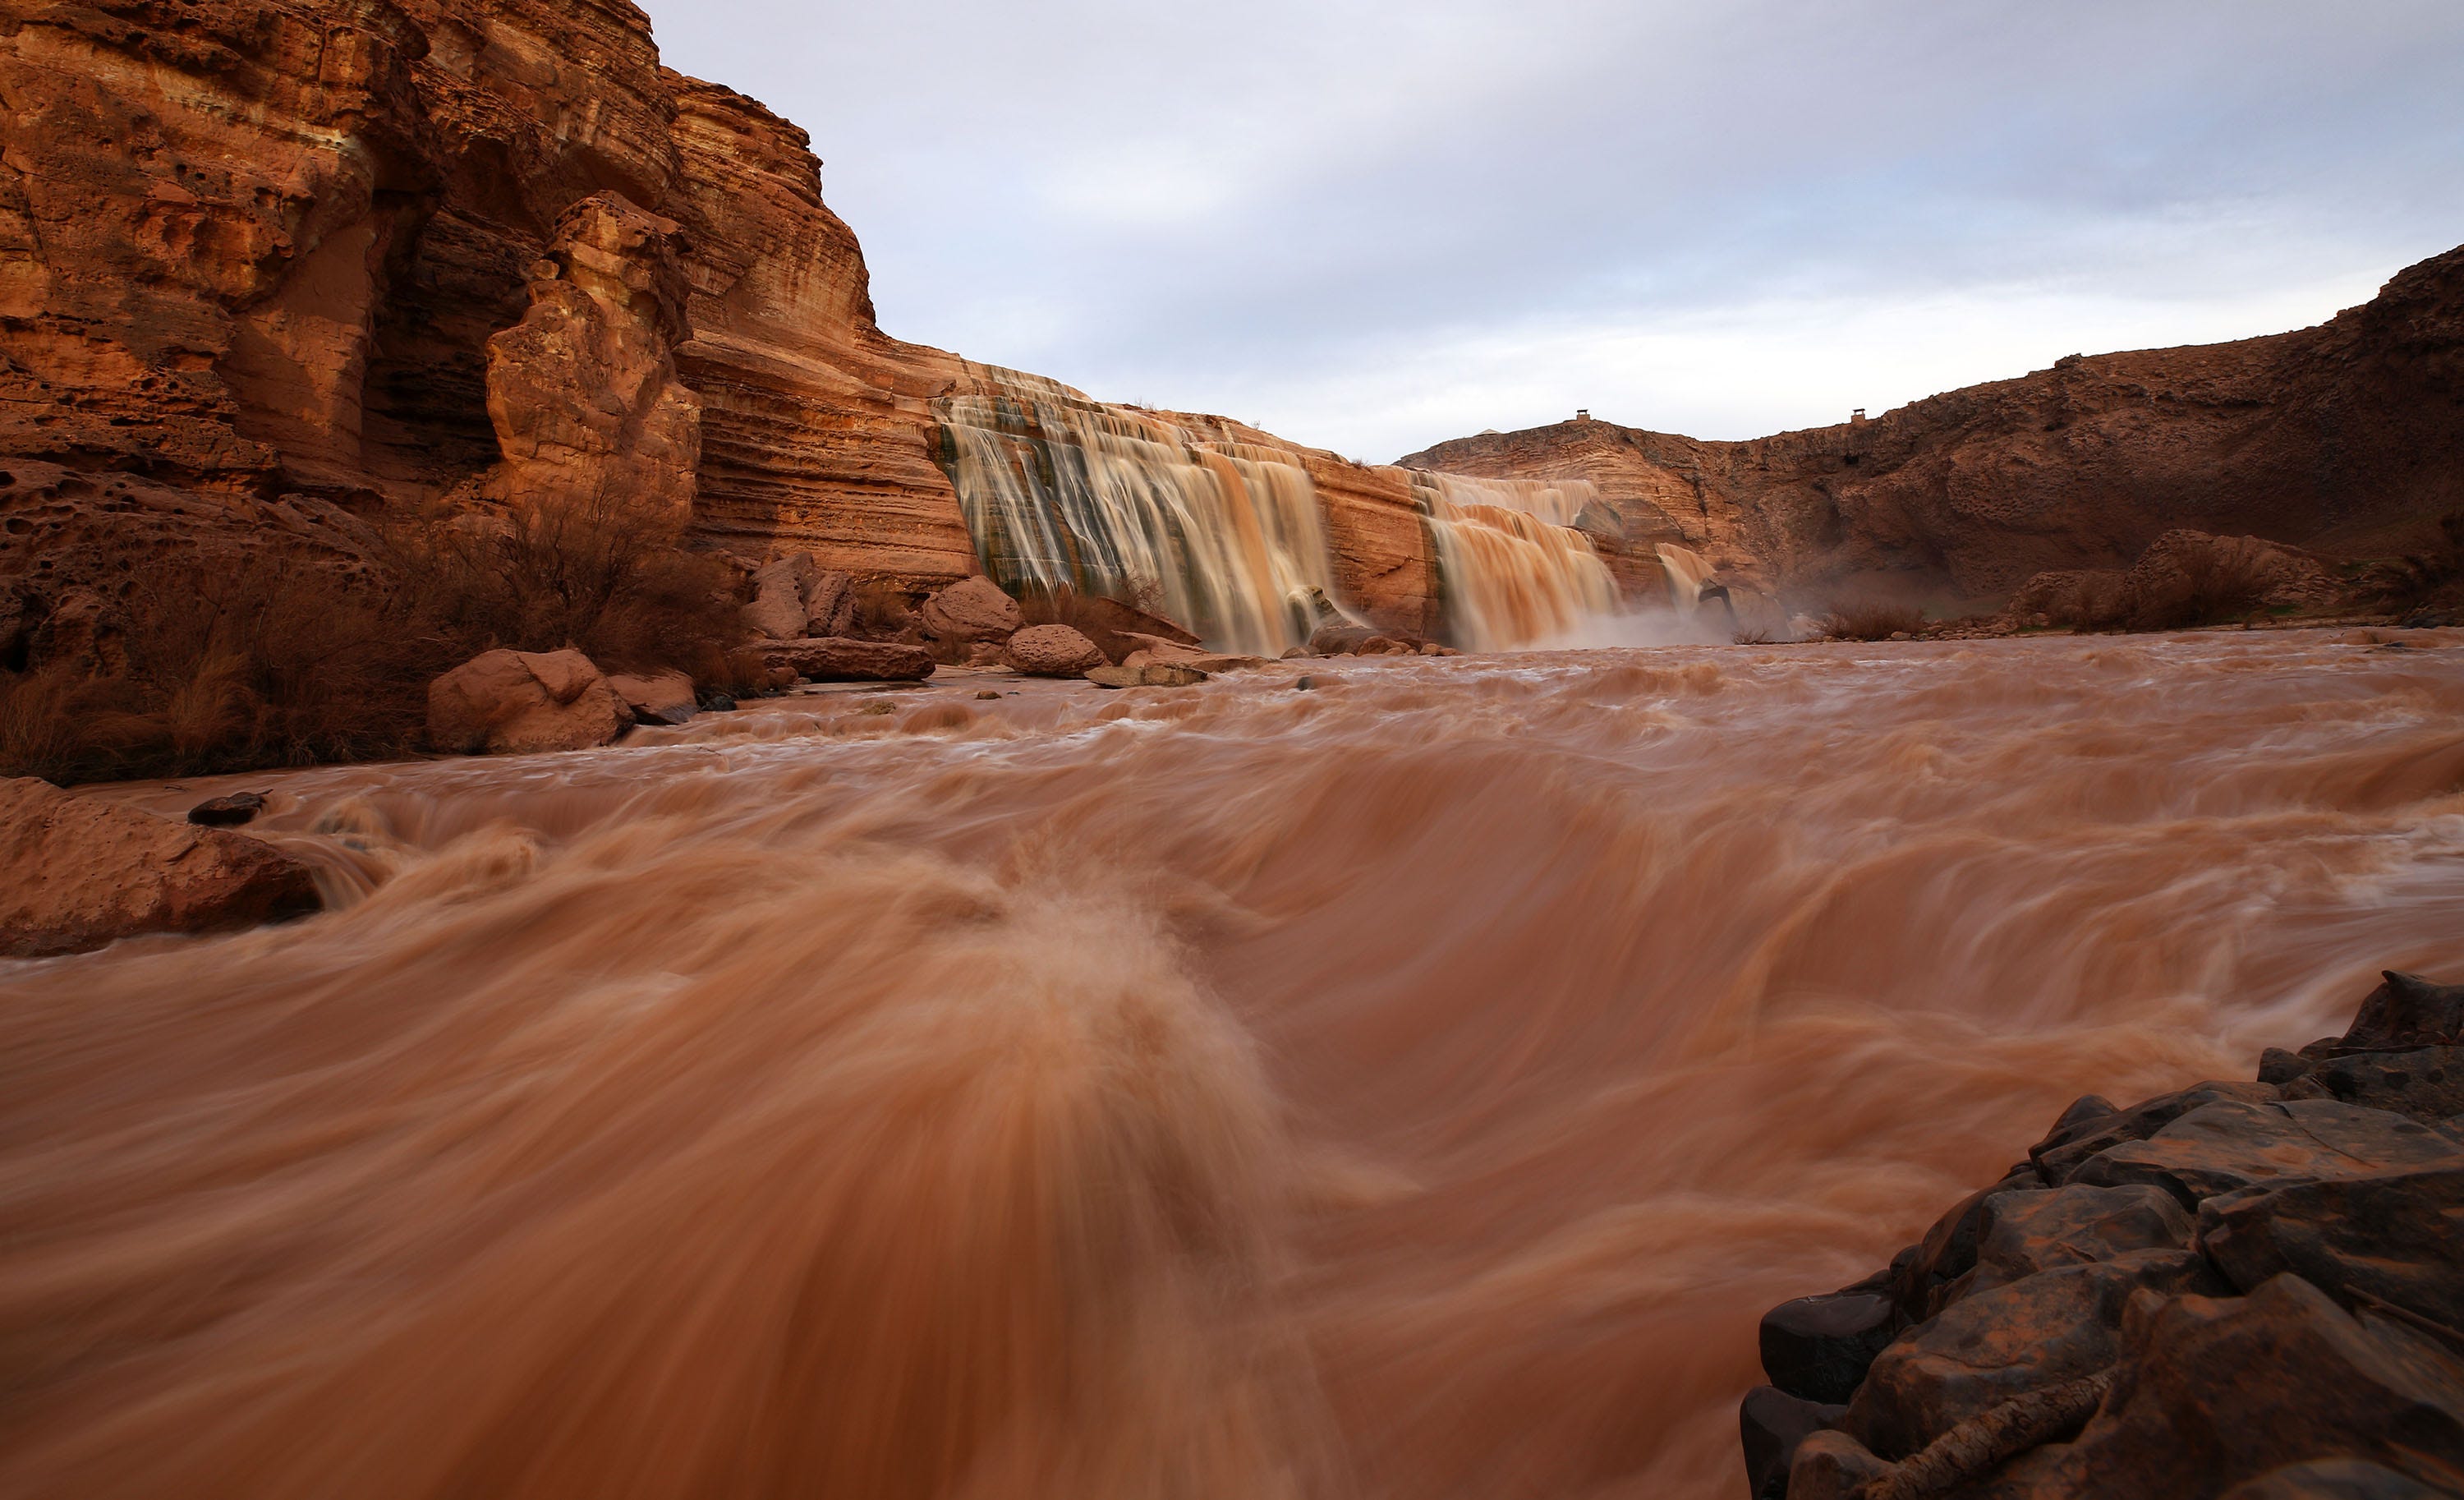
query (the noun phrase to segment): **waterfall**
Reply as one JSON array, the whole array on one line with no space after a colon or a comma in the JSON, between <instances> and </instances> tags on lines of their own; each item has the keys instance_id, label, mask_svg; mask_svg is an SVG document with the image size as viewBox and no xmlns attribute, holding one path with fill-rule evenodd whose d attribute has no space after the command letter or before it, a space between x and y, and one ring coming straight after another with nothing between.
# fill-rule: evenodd
<instances>
[{"instance_id":1,"label":"waterfall","mask_svg":"<svg viewBox=\"0 0 2464 1500\"><path fill-rule=\"evenodd\" d=\"M1661 543L1655 549L1666 576L1672 603L1681 616L1692 616L1701 598L1703 591L1715 570L1713 564L1689 549L1675 544Z\"/></svg>"},{"instance_id":2,"label":"waterfall","mask_svg":"<svg viewBox=\"0 0 2464 1500\"><path fill-rule=\"evenodd\" d=\"M1181 624L1220 649L1270 655L1307 641L1316 623L1310 599L1334 594L1329 549L1314 486L1297 455L1284 450L1206 436L1156 413L1096 403L1055 382L1018 372L978 366L989 393L956 394L937 401L943 457L978 550L993 579L1014 591L1067 588L1133 603Z\"/></svg>"},{"instance_id":3,"label":"waterfall","mask_svg":"<svg viewBox=\"0 0 2464 1500\"><path fill-rule=\"evenodd\" d=\"M1590 481L1480 478L1407 470L1416 499L1426 516L1437 557L1447 619L1458 643L1471 650L1504 650L1569 633L1588 619L1617 612L1618 591L1606 564L1573 522L1586 507L1599 502L1598 491Z\"/></svg>"}]
</instances>

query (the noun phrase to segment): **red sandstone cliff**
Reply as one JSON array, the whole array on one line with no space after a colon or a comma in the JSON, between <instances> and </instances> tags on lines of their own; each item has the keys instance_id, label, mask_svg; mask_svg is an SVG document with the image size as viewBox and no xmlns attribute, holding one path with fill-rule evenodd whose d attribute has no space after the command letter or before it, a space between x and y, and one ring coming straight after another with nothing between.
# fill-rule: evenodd
<instances>
[{"instance_id":1,"label":"red sandstone cliff","mask_svg":"<svg viewBox=\"0 0 2464 1500\"><path fill-rule=\"evenodd\" d=\"M0 20L0 592L118 586L147 561L280 533L351 548L362 518L420 505L518 505L575 496L686 518L700 542L750 558L797 549L855 574L925 586L979 567L940 452L935 399L986 390L998 374L878 330L855 237L828 208L805 133L740 95L661 69L646 15L620 0L12 0ZM1819 585L1887 573L1954 595L2000 592L2039 569L2120 563L2171 526L2244 531L2323 549L2365 550L2464 500L2464 261L2451 254L2400 276L2379 299L2315 330L2216 347L2105 356L1918 403L1867 424L1719 444L1588 423L1445 444L1407 461L1474 474L1592 477L1624 522L1610 561L1634 593L1661 540L1696 547L1739 580ZM1292 450L1318 488L1340 587L1380 624L1429 629L1437 604L1428 540L1400 474ZM1192 430L1289 448L1221 418L1183 418Z\"/></svg>"},{"instance_id":2,"label":"red sandstone cliff","mask_svg":"<svg viewBox=\"0 0 2464 1500\"><path fill-rule=\"evenodd\" d=\"M923 586L979 570L939 452L935 397L983 389L997 373L886 336L876 327L858 242L826 205L806 133L738 94L661 68L646 16L625 0L18 0L0 12L0 589L115 588L143 561L247 541L270 529L348 549L361 518L413 505L522 505L571 496L685 517L701 542L752 559L792 548L859 575ZM1406 487L1390 474L1306 452L1328 510L1341 584L1381 620L1424 629L1432 607L1427 547Z\"/></svg>"},{"instance_id":3,"label":"red sandstone cliff","mask_svg":"<svg viewBox=\"0 0 2464 1500\"><path fill-rule=\"evenodd\" d=\"M2256 536L2345 557L2400 551L2464 500L2464 249L2399 273L2374 300L2312 329L2223 344L2067 358L2045 371L1928 398L1868 421L1741 442L1707 442L1592 421L1448 441L1400 462L1487 476L1591 477L1623 515L1631 537L1682 540L1731 570L1813 593L1880 579L1958 599L2003 594L2042 569L2126 566L2155 537L2177 527Z\"/></svg>"}]
</instances>

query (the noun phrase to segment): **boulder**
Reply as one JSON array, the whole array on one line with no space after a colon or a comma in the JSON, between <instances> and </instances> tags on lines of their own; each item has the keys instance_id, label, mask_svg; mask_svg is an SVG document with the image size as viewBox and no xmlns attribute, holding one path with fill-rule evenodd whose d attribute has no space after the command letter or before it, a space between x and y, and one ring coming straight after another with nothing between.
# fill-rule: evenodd
<instances>
[{"instance_id":1,"label":"boulder","mask_svg":"<svg viewBox=\"0 0 2464 1500\"><path fill-rule=\"evenodd\" d=\"M1140 672L1142 685L1154 687L1183 687L1199 685L1210 680L1209 673L1184 662L1165 661L1147 663Z\"/></svg>"},{"instance_id":2,"label":"boulder","mask_svg":"<svg viewBox=\"0 0 2464 1500\"><path fill-rule=\"evenodd\" d=\"M2087 1159L2114 1146L2148 1138L2172 1121L2207 1104L2229 1100L2257 1103L2277 1100L2279 1090L2264 1083L2210 1081L2144 1101L2126 1110L2100 1114L2093 1108L2105 1102L2091 1095L2074 1103L2045 1138L2030 1149L2028 1158L2047 1182L2060 1184Z\"/></svg>"},{"instance_id":3,"label":"boulder","mask_svg":"<svg viewBox=\"0 0 2464 1500\"><path fill-rule=\"evenodd\" d=\"M1852 1435L1837 1430L1819 1430L1806 1436L1794 1449L1789 1468L1785 1492L1789 1500L1859 1500L1867 1485L1889 1474L1890 1466L1862 1446Z\"/></svg>"},{"instance_id":4,"label":"boulder","mask_svg":"<svg viewBox=\"0 0 2464 1500\"><path fill-rule=\"evenodd\" d=\"M816 681L886 681L921 680L932 675L936 666L928 649L904 643L865 641L843 637L825 637L777 642L760 648L765 665Z\"/></svg>"},{"instance_id":5,"label":"boulder","mask_svg":"<svg viewBox=\"0 0 2464 1500\"><path fill-rule=\"evenodd\" d=\"M2406 1050L2347 1053L2315 1061L2281 1052L2299 1067L2282 1085L2283 1099L2323 1098L2400 1114L2428 1124L2464 1117L2464 1046L2435 1046Z\"/></svg>"},{"instance_id":6,"label":"boulder","mask_svg":"<svg viewBox=\"0 0 2464 1500\"><path fill-rule=\"evenodd\" d=\"M1799 1445L1814 1433L1835 1427L1847 1412L1844 1405L1811 1402L1766 1384L1749 1391L1740 1406L1740 1435L1748 1473L1749 1500L1784 1500L1790 1468Z\"/></svg>"},{"instance_id":7,"label":"boulder","mask_svg":"<svg viewBox=\"0 0 2464 1500\"><path fill-rule=\"evenodd\" d=\"M854 588L847 574L824 569L809 553L797 552L781 556L762 565L753 576L754 599L743 611L744 624L753 633L777 641L843 635L852 629L855 610Z\"/></svg>"},{"instance_id":8,"label":"boulder","mask_svg":"<svg viewBox=\"0 0 2464 1500\"><path fill-rule=\"evenodd\" d=\"M2102 1410L2078 1439L2082 1494L2104 1500L2162 1500L2216 1494L2238 1483L2303 1463L2338 1457L2365 1460L2423 1479L2464 1472L2464 1365L2431 1339L2389 1320L2349 1314L2299 1275L2277 1275L2243 1298L2188 1296L2148 1308L2133 1328L2133 1351Z\"/></svg>"},{"instance_id":9,"label":"boulder","mask_svg":"<svg viewBox=\"0 0 2464 1500\"><path fill-rule=\"evenodd\" d=\"M1307 646L1312 653L1325 655L1372 653L1373 646L1379 650L1397 644L1387 633L1374 627L1335 622L1319 625L1313 631Z\"/></svg>"},{"instance_id":10,"label":"boulder","mask_svg":"<svg viewBox=\"0 0 2464 1500\"><path fill-rule=\"evenodd\" d=\"M846 572L821 569L817 566L804 581L804 621L801 638L825 638L848 636L855 630L858 599L853 581Z\"/></svg>"},{"instance_id":11,"label":"boulder","mask_svg":"<svg viewBox=\"0 0 2464 1500\"><path fill-rule=\"evenodd\" d=\"M2261 1181L2352 1175L2389 1167L2442 1164L2457 1156L2459 1138L2395 1114L2323 1100L2299 1100L2259 1105L2230 1100L2208 1104L2182 1116L2146 1140L2113 1147L2080 1165L2071 1180L2101 1186L2146 1183L2161 1187L2188 1208L2202 1201Z\"/></svg>"},{"instance_id":12,"label":"boulder","mask_svg":"<svg viewBox=\"0 0 2464 1500\"><path fill-rule=\"evenodd\" d=\"M2249 1291L2282 1273L2294 1272L2350 1307L2394 1308L2452 1329L2464 1329L2464 1148L2446 1163L2282 1184L2258 1184L2202 1202L2196 1224L2199 1247L2234 1286Z\"/></svg>"},{"instance_id":13,"label":"boulder","mask_svg":"<svg viewBox=\"0 0 2464 1500\"><path fill-rule=\"evenodd\" d=\"M1758 1335L1760 1358L1767 1377L1776 1388L1801 1400L1820 1403L1844 1403L1855 1391L1876 1355L1890 1341L1899 1325L1893 1301L1877 1291L1852 1289L1838 1293L1795 1299L1772 1309L1761 1321Z\"/></svg>"},{"instance_id":14,"label":"boulder","mask_svg":"<svg viewBox=\"0 0 2464 1500\"><path fill-rule=\"evenodd\" d=\"M2335 1046L2343 1050L2394 1050L2431 1045L2464 1043L2464 985L2442 985L2417 976L2383 970L2383 983L2365 999L2351 1026Z\"/></svg>"},{"instance_id":15,"label":"boulder","mask_svg":"<svg viewBox=\"0 0 2464 1500\"><path fill-rule=\"evenodd\" d=\"M2336 1458L2287 1466L2243 1483L2227 1491L2221 1500L2435 1500L2449 1491L2435 1490L2393 1469L2365 1460Z\"/></svg>"},{"instance_id":16,"label":"boulder","mask_svg":"<svg viewBox=\"0 0 2464 1500\"><path fill-rule=\"evenodd\" d=\"M1142 665L1120 664L1092 668L1084 674L1087 679L1106 688L1117 690L1142 686L1144 681Z\"/></svg>"},{"instance_id":17,"label":"boulder","mask_svg":"<svg viewBox=\"0 0 2464 1500\"><path fill-rule=\"evenodd\" d=\"M27 958L88 951L123 937L159 932L194 933L253 925L318 911L321 905L310 868L269 844L243 834L179 822L88 797L77 797L33 778L0 780L0 957Z\"/></svg>"},{"instance_id":18,"label":"boulder","mask_svg":"<svg viewBox=\"0 0 2464 1500\"><path fill-rule=\"evenodd\" d=\"M1915 1453L1954 1426L2023 1395L2092 1375L2115 1361L2125 1306L2143 1287L2167 1293L2226 1290L2196 1253L2154 1250L2051 1270L1956 1300L1931 1320L1910 1330L1878 1355L1851 1402L1846 1427L1875 1453L1896 1458Z\"/></svg>"},{"instance_id":19,"label":"boulder","mask_svg":"<svg viewBox=\"0 0 2464 1500\"><path fill-rule=\"evenodd\" d=\"M1078 677L1108 662L1105 653L1077 629L1060 624L1026 627L1011 635L1004 651L1004 662L1022 674L1049 677Z\"/></svg>"},{"instance_id":20,"label":"boulder","mask_svg":"<svg viewBox=\"0 0 2464 1500\"><path fill-rule=\"evenodd\" d=\"M1173 622L1120 602L1100 596L1079 595L1069 600L1068 624L1101 650L1108 661L1117 664L1133 652L1157 640L1183 648L1198 648L1199 637Z\"/></svg>"},{"instance_id":21,"label":"boulder","mask_svg":"<svg viewBox=\"0 0 2464 1500\"><path fill-rule=\"evenodd\" d=\"M607 681L638 723L678 726L693 717L698 711L693 679L678 671L648 675L612 673Z\"/></svg>"},{"instance_id":22,"label":"boulder","mask_svg":"<svg viewBox=\"0 0 2464 1500\"><path fill-rule=\"evenodd\" d=\"M973 577L954 583L927 598L919 610L925 631L937 639L960 643L1004 641L1024 624L1018 603L986 578Z\"/></svg>"},{"instance_id":23,"label":"boulder","mask_svg":"<svg viewBox=\"0 0 2464 1500\"><path fill-rule=\"evenodd\" d=\"M428 737L431 747L451 753L524 754L572 750L606 744L614 739L630 717L614 689L584 654L571 649L551 652L520 652L502 649L485 652L431 682L428 695Z\"/></svg>"},{"instance_id":24,"label":"boulder","mask_svg":"<svg viewBox=\"0 0 2464 1500\"><path fill-rule=\"evenodd\" d=\"M266 808L269 801L265 795L252 792L240 792L207 800L190 808L186 819L192 825L222 827L245 826Z\"/></svg>"},{"instance_id":25,"label":"boulder","mask_svg":"<svg viewBox=\"0 0 2464 1500\"><path fill-rule=\"evenodd\" d=\"M1969 1295L2061 1267L2105 1262L2148 1250L2180 1250L2191 1246L2195 1225L2190 1214L2167 1192L2147 1184L2108 1187L2075 1184L2049 1191L1994 1193L1984 1201L1973 1272L1961 1290Z\"/></svg>"}]
</instances>

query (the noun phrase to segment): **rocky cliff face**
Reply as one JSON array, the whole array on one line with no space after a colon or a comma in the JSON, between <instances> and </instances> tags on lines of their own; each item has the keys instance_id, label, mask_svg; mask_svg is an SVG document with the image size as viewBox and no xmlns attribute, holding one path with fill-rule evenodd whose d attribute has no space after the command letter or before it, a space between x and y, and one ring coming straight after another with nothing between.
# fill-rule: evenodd
<instances>
[{"instance_id":1,"label":"rocky cliff face","mask_svg":"<svg viewBox=\"0 0 2464 1500\"><path fill-rule=\"evenodd\" d=\"M349 551L365 517L412 508L615 503L686 519L700 542L748 559L807 551L825 567L919 588L979 571L975 547L942 460L936 401L997 388L1001 373L886 337L876 325L856 237L828 208L806 134L741 95L662 69L645 14L624 0L63 0L12 6L0 19L0 503L11 543L0 555L0 591L114 590L147 560L283 535ZM1326 453L1294 452L1324 497L1340 586L1380 622L1419 629L1434 607L1427 542L1404 482ZM1217 418L1226 440L1284 445Z\"/></svg>"},{"instance_id":2,"label":"rocky cliff face","mask_svg":"<svg viewBox=\"0 0 2464 1500\"><path fill-rule=\"evenodd\" d=\"M1707 442L1592 421L1448 441L1400 461L1406 464L1491 476L1591 477L1624 517L1631 534L1681 541L1738 574L1813 594L1881 581L1958 600L2004 594L2041 570L2127 566L2158 535L2178 528L2256 536L2345 558L2405 549L2442 514L2464 506L2464 249L2401 272L2373 301L2309 330L2231 343L2064 359L2047 371L1928 398L1867 421L1740 442Z\"/></svg>"}]
</instances>

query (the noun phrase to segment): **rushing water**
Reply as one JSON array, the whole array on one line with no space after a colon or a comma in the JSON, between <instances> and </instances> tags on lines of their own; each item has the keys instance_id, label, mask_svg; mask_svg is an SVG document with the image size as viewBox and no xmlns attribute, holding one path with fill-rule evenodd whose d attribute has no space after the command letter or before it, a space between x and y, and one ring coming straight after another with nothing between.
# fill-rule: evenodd
<instances>
[{"instance_id":1,"label":"rushing water","mask_svg":"<svg viewBox=\"0 0 2464 1500\"><path fill-rule=\"evenodd\" d=\"M992 577L1013 590L1068 588L1145 605L1186 626L1220 649L1271 656L1310 638L1319 599L1350 612L1332 575L1320 497L1299 453L1200 430L1143 408L1098 404L1049 379L985 366L973 367L985 391L939 401L941 452L977 549ZM1564 636L1622 609L1611 574L1573 522L1599 496L1591 482L1477 479L1402 470L1385 470L1398 496L1409 492L1426 517L1449 636L1472 650L1502 650Z\"/></svg>"},{"instance_id":2,"label":"rushing water","mask_svg":"<svg viewBox=\"0 0 2464 1500\"><path fill-rule=\"evenodd\" d=\"M1632 651L1341 662L1133 694L976 676L908 695L817 695L574 756L318 770L275 779L275 832L320 860L344 909L284 928L0 968L0 1496L15 1497L927 1496L1730 1497L1741 1487L1733 1425L1762 1309L1876 1267L1967 1187L1994 1179L2075 1093L2138 1094L2248 1070L2258 1048L2337 1029L2383 964L2464 976L2464 644L2388 651L2349 636L2231 632L2170 638ZM103 791L175 809L209 787Z\"/></svg>"},{"instance_id":3,"label":"rushing water","mask_svg":"<svg viewBox=\"0 0 2464 1500\"><path fill-rule=\"evenodd\" d=\"M1609 570L1574 523L1584 510L1600 503L1595 486L1585 480L1486 479L1404 470L1429 522L1451 632L1461 646L1479 651L1503 650L1574 633L1587 622L1617 614L1620 601Z\"/></svg>"},{"instance_id":4,"label":"rushing water","mask_svg":"<svg viewBox=\"0 0 2464 1500\"><path fill-rule=\"evenodd\" d=\"M1318 497L1305 468L1290 452L1205 437L1154 412L1093 403L1053 381L987 367L981 372L995 393L949 397L940 403L944 457L978 551L995 579L1010 588L1067 588L1146 604L1224 650L1272 655L1307 641L1316 622L1311 600L1336 596Z\"/></svg>"}]
</instances>

